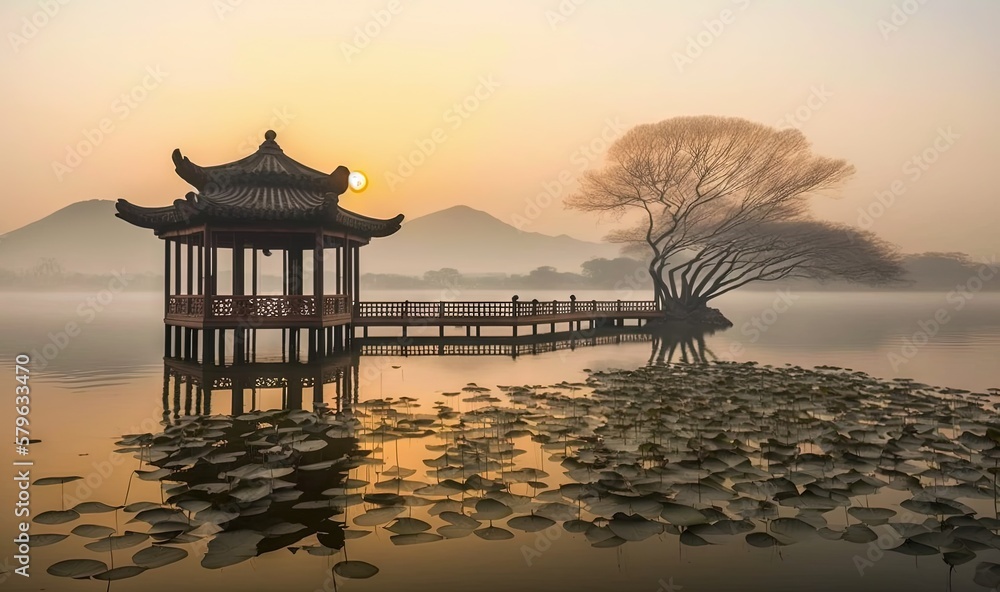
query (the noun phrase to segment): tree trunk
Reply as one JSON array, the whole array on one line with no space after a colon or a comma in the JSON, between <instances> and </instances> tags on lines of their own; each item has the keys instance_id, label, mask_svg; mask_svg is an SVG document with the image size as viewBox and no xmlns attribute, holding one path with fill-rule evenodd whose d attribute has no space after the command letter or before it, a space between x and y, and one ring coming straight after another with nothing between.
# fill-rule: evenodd
<instances>
[{"instance_id":1,"label":"tree trunk","mask_svg":"<svg viewBox=\"0 0 1000 592\"><path fill-rule=\"evenodd\" d=\"M658 284L656 288L657 294L657 300L661 301L665 321L678 321L708 328L726 328L734 326L718 309L708 307L705 300L695 297L680 298L671 295Z\"/></svg>"}]
</instances>

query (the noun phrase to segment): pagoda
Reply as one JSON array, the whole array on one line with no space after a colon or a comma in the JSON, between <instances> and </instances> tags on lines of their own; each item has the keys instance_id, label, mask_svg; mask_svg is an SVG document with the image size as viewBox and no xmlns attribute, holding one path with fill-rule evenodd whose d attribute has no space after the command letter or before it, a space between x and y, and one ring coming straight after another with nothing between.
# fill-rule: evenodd
<instances>
[{"instance_id":1,"label":"pagoda","mask_svg":"<svg viewBox=\"0 0 1000 592\"><path fill-rule=\"evenodd\" d=\"M302 332L306 331L309 361L349 348L353 337L352 314L359 301L359 249L373 238L390 236L400 228L402 214L388 220L366 217L340 207L338 197L348 189L351 171L342 165L327 175L287 157L277 143L275 131L268 131L257 152L231 163L204 167L194 164L177 149L171 154L177 174L196 190L168 206L147 208L119 199L116 216L134 225L151 229L164 243L164 357L210 364L255 362L258 330L281 330L282 361L300 361ZM260 294L259 257L282 257L282 294ZM226 251L231 265L231 287L219 285L219 250ZM311 251L312 286L303 286L305 252ZM333 286L324 285L325 271L335 271Z\"/></svg>"}]
</instances>

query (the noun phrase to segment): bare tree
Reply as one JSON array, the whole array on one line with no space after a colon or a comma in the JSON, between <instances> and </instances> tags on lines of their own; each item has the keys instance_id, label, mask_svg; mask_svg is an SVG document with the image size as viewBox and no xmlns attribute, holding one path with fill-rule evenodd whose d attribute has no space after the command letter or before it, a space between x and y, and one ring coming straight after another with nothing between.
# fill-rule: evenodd
<instances>
[{"instance_id":1,"label":"bare tree","mask_svg":"<svg viewBox=\"0 0 1000 592\"><path fill-rule=\"evenodd\" d=\"M712 319L707 301L754 281L773 281L787 278L838 279L875 285L892 280L902 274L900 259L894 248L870 233L809 218L807 199L839 186L854 170L847 162L814 155L804 135L796 129L778 130L742 119L705 116L676 118L633 128L610 147L605 167L585 173L579 192L568 199L566 206L583 211L606 213L618 219L631 211L639 212L638 222L609 234L608 239L647 256L656 297L668 317L706 321Z\"/></svg>"}]
</instances>

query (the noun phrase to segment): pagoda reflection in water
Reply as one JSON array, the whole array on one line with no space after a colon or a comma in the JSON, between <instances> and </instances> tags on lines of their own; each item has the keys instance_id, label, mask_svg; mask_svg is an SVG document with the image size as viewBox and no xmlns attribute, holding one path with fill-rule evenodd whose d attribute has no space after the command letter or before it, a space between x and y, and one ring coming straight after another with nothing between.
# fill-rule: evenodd
<instances>
[{"instance_id":1,"label":"pagoda reflection in water","mask_svg":"<svg viewBox=\"0 0 1000 592\"><path fill-rule=\"evenodd\" d=\"M163 406L165 416L212 415L213 398L217 401L220 394L231 401L229 413L235 415L258 408L258 400L265 394L280 392L280 409L304 409L304 401L309 397L313 411L327 407L325 400L326 386L330 385L334 393L332 409L338 411L348 408L358 400L359 362L357 354L345 353L306 363L259 362L228 366L204 365L174 358L166 358L164 362L163 387Z\"/></svg>"}]
</instances>

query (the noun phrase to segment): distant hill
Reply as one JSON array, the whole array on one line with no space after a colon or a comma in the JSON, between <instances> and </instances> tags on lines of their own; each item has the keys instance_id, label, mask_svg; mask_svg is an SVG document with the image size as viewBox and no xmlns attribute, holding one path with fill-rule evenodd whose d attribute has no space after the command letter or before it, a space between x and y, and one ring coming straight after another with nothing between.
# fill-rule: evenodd
<instances>
[{"instance_id":1,"label":"distant hill","mask_svg":"<svg viewBox=\"0 0 1000 592\"><path fill-rule=\"evenodd\" d=\"M555 236L522 231L486 213L467 206L456 206L408 221L394 236L375 240L362 250L362 271L366 274L393 274L421 277L426 271L453 268L466 276L495 273L524 275L541 266L551 266L562 272L580 272L582 262L598 258L613 259L618 256L618 246L582 241L565 235ZM17 280L18 275L26 272L49 283L36 283L41 287L60 284L70 274L87 274L107 276L116 271L133 275L162 274L163 245L150 231L132 226L115 217L114 201L91 200L70 205L40 220L0 236L0 288ZM967 283L983 264L958 253L925 253L906 255L903 262L907 270L906 281L893 287L905 290L949 291ZM837 282L821 285L814 282L800 281L785 284L763 283L747 285L748 289L774 290L782 284L803 290L858 290L864 287ZM1000 286L999 279L984 284L984 290L997 290ZM227 269L220 269L220 281L226 281Z\"/></svg>"},{"instance_id":2,"label":"distant hill","mask_svg":"<svg viewBox=\"0 0 1000 592\"><path fill-rule=\"evenodd\" d=\"M365 273L396 273L419 276L425 271L451 267L466 273L524 273L541 266L552 266L562 271L578 272L583 261L598 257L616 257L618 246L582 241L564 235L554 236L521 231L484 212L465 206L456 206L408 221L396 235L374 241L362 251L362 268ZM129 274L162 273L163 246L150 230L135 227L115 217L114 201L91 200L70 205L40 220L0 236L0 270L19 271L53 267L66 273L105 274L124 268Z\"/></svg>"},{"instance_id":3,"label":"distant hill","mask_svg":"<svg viewBox=\"0 0 1000 592\"><path fill-rule=\"evenodd\" d=\"M454 268L464 273L486 273L491 272L526 273L541 266L552 266L561 271L579 272L582 262L598 257L611 258L618 256L619 246L583 241L565 235L553 236L532 232L524 232L482 211L466 206L456 206L408 221L394 236L374 241L362 251L362 270L367 273L388 273L420 276L424 271L445 268Z\"/></svg>"},{"instance_id":4,"label":"distant hill","mask_svg":"<svg viewBox=\"0 0 1000 592\"><path fill-rule=\"evenodd\" d=\"M53 261L63 272L105 275L124 269L128 273L162 273L163 244L153 236L152 231L132 226L115 217L114 201L109 200L90 200L72 204L40 220L0 236L0 270L22 271L43 267L51 268Z\"/></svg>"}]
</instances>

